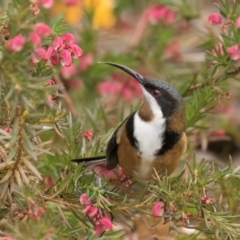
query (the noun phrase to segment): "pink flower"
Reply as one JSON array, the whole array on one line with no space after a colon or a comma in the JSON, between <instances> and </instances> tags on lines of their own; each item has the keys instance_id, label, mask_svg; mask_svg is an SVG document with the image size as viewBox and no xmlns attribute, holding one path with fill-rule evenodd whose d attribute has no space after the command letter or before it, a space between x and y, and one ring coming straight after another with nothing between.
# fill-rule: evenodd
<instances>
[{"instance_id":1,"label":"pink flower","mask_svg":"<svg viewBox=\"0 0 240 240\"><path fill-rule=\"evenodd\" d=\"M91 53L86 53L88 54L84 54L80 60L79 65L79 69L83 71L87 69L93 62L93 54Z\"/></svg>"},{"instance_id":2,"label":"pink flower","mask_svg":"<svg viewBox=\"0 0 240 240\"><path fill-rule=\"evenodd\" d=\"M64 43L67 44L71 44L69 45L74 44L76 43L74 35L70 33L66 33L61 36L61 37Z\"/></svg>"},{"instance_id":3,"label":"pink flower","mask_svg":"<svg viewBox=\"0 0 240 240\"><path fill-rule=\"evenodd\" d=\"M5 127L4 128L3 130L8 133L10 132L11 127L9 125Z\"/></svg>"},{"instance_id":4,"label":"pink flower","mask_svg":"<svg viewBox=\"0 0 240 240\"><path fill-rule=\"evenodd\" d=\"M29 35L29 40L32 41L33 45L36 47L41 45L41 37L35 32L31 32Z\"/></svg>"},{"instance_id":5,"label":"pink flower","mask_svg":"<svg viewBox=\"0 0 240 240\"><path fill-rule=\"evenodd\" d=\"M89 197L86 193L82 193L84 194L81 194L79 199L81 204L84 205L91 205L92 203L92 202L89 198Z\"/></svg>"},{"instance_id":6,"label":"pink flower","mask_svg":"<svg viewBox=\"0 0 240 240\"><path fill-rule=\"evenodd\" d=\"M64 3L67 5L72 6L76 6L78 4L78 0L64 0Z\"/></svg>"},{"instance_id":7,"label":"pink flower","mask_svg":"<svg viewBox=\"0 0 240 240\"><path fill-rule=\"evenodd\" d=\"M95 225L94 229L95 235L99 236L103 233L104 229L104 226L100 224L96 225Z\"/></svg>"},{"instance_id":8,"label":"pink flower","mask_svg":"<svg viewBox=\"0 0 240 240\"><path fill-rule=\"evenodd\" d=\"M37 23L34 27L34 32L36 32L39 36L44 37L51 35L52 31L50 27L44 23L40 22L41 23Z\"/></svg>"},{"instance_id":9,"label":"pink flower","mask_svg":"<svg viewBox=\"0 0 240 240\"><path fill-rule=\"evenodd\" d=\"M44 8L48 9L52 7L54 2L54 0L38 0L38 1Z\"/></svg>"},{"instance_id":10,"label":"pink flower","mask_svg":"<svg viewBox=\"0 0 240 240\"><path fill-rule=\"evenodd\" d=\"M14 37L9 40L6 47L9 51L13 52L17 52L21 51L26 41L25 37L22 35L20 34Z\"/></svg>"},{"instance_id":11,"label":"pink flower","mask_svg":"<svg viewBox=\"0 0 240 240\"><path fill-rule=\"evenodd\" d=\"M71 54L68 50L64 49L61 54L60 61L61 65L63 66L67 66L67 67L71 65L72 63L72 59Z\"/></svg>"},{"instance_id":12,"label":"pink flower","mask_svg":"<svg viewBox=\"0 0 240 240\"><path fill-rule=\"evenodd\" d=\"M239 16L236 20L235 26L238 28L240 28L240 18Z\"/></svg>"},{"instance_id":13,"label":"pink flower","mask_svg":"<svg viewBox=\"0 0 240 240\"><path fill-rule=\"evenodd\" d=\"M161 201L159 201L155 203L152 208L152 214L155 218L160 217L164 214L164 208L165 204Z\"/></svg>"},{"instance_id":14,"label":"pink flower","mask_svg":"<svg viewBox=\"0 0 240 240\"><path fill-rule=\"evenodd\" d=\"M70 66L66 67L67 66L62 66L60 70L61 73L64 78L67 79L71 78L76 72L76 68L72 63Z\"/></svg>"},{"instance_id":15,"label":"pink flower","mask_svg":"<svg viewBox=\"0 0 240 240\"><path fill-rule=\"evenodd\" d=\"M85 130L82 134L82 137L88 140L91 140L93 137L93 131L90 129Z\"/></svg>"},{"instance_id":16,"label":"pink flower","mask_svg":"<svg viewBox=\"0 0 240 240\"><path fill-rule=\"evenodd\" d=\"M54 37L53 43L52 41L51 46L57 51L62 51L60 50L64 49L65 45L64 47L63 41L61 37L56 37L55 39Z\"/></svg>"},{"instance_id":17,"label":"pink flower","mask_svg":"<svg viewBox=\"0 0 240 240\"><path fill-rule=\"evenodd\" d=\"M153 6L146 11L146 16L148 19L150 23L154 24L158 22L159 21L163 21L167 23L172 23L175 19L175 12L172 11L169 7L161 5L156 5L154 6Z\"/></svg>"},{"instance_id":18,"label":"pink flower","mask_svg":"<svg viewBox=\"0 0 240 240\"><path fill-rule=\"evenodd\" d=\"M93 172L97 172L95 173L101 178L102 178L106 177L111 179L115 177L115 174L113 170L108 170L106 165L102 164L97 164L93 166L92 169Z\"/></svg>"},{"instance_id":19,"label":"pink flower","mask_svg":"<svg viewBox=\"0 0 240 240\"><path fill-rule=\"evenodd\" d=\"M224 129L219 129L213 133L213 136L220 137L225 135L226 134Z\"/></svg>"},{"instance_id":20,"label":"pink flower","mask_svg":"<svg viewBox=\"0 0 240 240\"><path fill-rule=\"evenodd\" d=\"M54 180L52 177L48 176L46 177L44 177L44 181L45 185L49 187L53 187L55 185Z\"/></svg>"},{"instance_id":21,"label":"pink flower","mask_svg":"<svg viewBox=\"0 0 240 240\"><path fill-rule=\"evenodd\" d=\"M239 60L240 58L240 53L238 44L236 44L227 48L227 52L231 57L233 60Z\"/></svg>"},{"instance_id":22,"label":"pink flower","mask_svg":"<svg viewBox=\"0 0 240 240\"><path fill-rule=\"evenodd\" d=\"M112 227L112 222L110 218L106 216L103 216L99 221L100 225L102 225L104 229L104 230L109 231L111 231L113 226Z\"/></svg>"},{"instance_id":23,"label":"pink flower","mask_svg":"<svg viewBox=\"0 0 240 240\"><path fill-rule=\"evenodd\" d=\"M70 51L73 58L80 58L82 56L83 52L81 48L77 45L76 44L72 44L68 46L68 50Z\"/></svg>"},{"instance_id":24,"label":"pink flower","mask_svg":"<svg viewBox=\"0 0 240 240\"><path fill-rule=\"evenodd\" d=\"M211 51L211 52L213 55L214 56L218 56L219 53L222 57L224 54L224 52L223 47L221 43L217 44Z\"/></svg>"},{"instance_id":25,"label":"pink flower","mask_svg":"<svg viewBox=\"0 0 240 240\"><path fill-rule=\"evenodd\" d=\"M33 53L31 55L31 59L33 63L37 63L41 61L44 57L46 53L46 50L43 48L39 48L35 49Z\"/></svg>"},{"instance_id":26,"label":"pink flower","mask_svg":"<svg viewBox=\"0 0 240 240\"><path fill-rule=\"evenodd\" d=\"M212 24L221 24L222 22L222 18L220 14L216 13L211 13L208 18L208 22L210 22Z\"/></svg>"}]
</instances>

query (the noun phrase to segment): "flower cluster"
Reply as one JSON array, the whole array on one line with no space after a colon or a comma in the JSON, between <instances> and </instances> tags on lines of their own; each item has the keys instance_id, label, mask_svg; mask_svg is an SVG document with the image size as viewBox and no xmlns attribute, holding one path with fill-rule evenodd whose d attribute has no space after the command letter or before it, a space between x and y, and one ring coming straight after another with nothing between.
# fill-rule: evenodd
<instances>
[{"instance_id":1,"label":"flower cluster","mask_svg":"<svg viewBox=\"0 0 240 240\"><path fill-rule=\"evenodd\" d=\"M28 209L26 213L27 214L33 219L36 220L41 218L44 214L46 210L46 206L38 206L35 202L30 196L27 200L28 205Z\"/></svg>"},{"instance_id":2,"label":"flower cluster","mask_svg":"<svg viewBox=\"0 0 240 240\"><path fill-rule=\"evenodd\" d=\"M45 61L50 65L55 65L59 63L60 62L62 66L66 66L69 67L72 63L72 58L78 58L82 56L83 52L82 50L76 43L75 37L70 33L66 33L61 36L59 36L55 37L50 45L46 48L36 48L32 55L32 61L33 63L37 63L43 59Z\"/></svg>"},{"instance_id":3,"label":"flower cluster","mask_svg":"<svg viewBox=\"0 0 240 240\"><path fill-rule=\"evenodd\" d=\"M201 194L200 199L203 204L210 204L212 200L212 198L208 196L204 195L202 195Z\"/></svg>"},{"instance_id":4,"label":"flower cluster","mask_svg":"<svg viewBox=\"0 0 240 240\"><path fill-rule=\"evenodd\" d=\"M149 22L153 24L155 24L160 21L167 23L172 23L175 19L175 15L176 15L174 11L172 11L169 7L162 5L157 5L150 7L146 12L146 16Z\"/></svg>"},{"instance_id":5,"label":"flower cluster","mask_svg":"<svg viewBox=\"0 0 240 240\"><path fill-rule=\"evenodd\" d=\"M235 23L231 23L233 22L229 19L231 18L226 18L224 21L223 18L220 14L216 13L211 13L208 18L208 22L215 25L218 24L222 24L222 29L228 28L230 24L234 24L236 28L240 28L240 16L236 18ZM236 43L226 48L226 52L228 53L232 60L236 61L240 59L240 54L239 43ZM213 48L211 52L214 57L215 55L215 57L219 55L223 56L224 54L224 50L222 44L219 43Z\"/></svg>"},{"instance_id":6,"label":"flower cluster","mask_svg":"<svg viewBox=\"0 0 240 240\"><path fill-rule=\"evenodd\" d=\"M113 228L111 219L107 216L105 212L101 211L98 207L93 204L93 202L86 193L82 193L80 197L80 202L84 207L83 213L90 218L94 225L94 228L95 234L99 236L100 235L105 231L111 231L112 229Z\"/></svg>"},{"instance_id":7,"label":"flower cluster","mask_svg":"<svg viewBox=\"0 0 240 240\"><path fill-rule=\"evenodd\" d=\"M87 139L88 141L92 139L93 137L93 131L90 129L85 130L82 134L81 134L83 138Z\"/></svg>"},{"instance_id":8,"label":"flower cluster","mask_svg":"<svg viewBox=\"0 0 240 240\"><path fill-rule=\"evenodd\" d=\"M100 178L108 178L110 183L113 184L122 184L122 186L127 187L129 187L132 183L133 182L129 179L128 179L126 174L122 167L119 166L119 165L113 170L108 170L105 164L97 164L92 167L92 171L96 173Z\"/></svg>"}]
</instances>

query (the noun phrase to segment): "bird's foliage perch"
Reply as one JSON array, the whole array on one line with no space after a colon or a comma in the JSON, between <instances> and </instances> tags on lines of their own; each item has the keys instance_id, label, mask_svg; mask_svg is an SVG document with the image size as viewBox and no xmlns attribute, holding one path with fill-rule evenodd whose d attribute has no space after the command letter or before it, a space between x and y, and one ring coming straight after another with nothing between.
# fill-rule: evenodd
<instances>
[{"instance_id":1,"label":"bird's foliage perch","mask_svg":"<svg viewBox=\"0 0 240 240\"><path fill-rule=\"evenodd\" d=\"M169 239L240 239L240 168L237 163L239 147L239 119L233 115L235 103L239 102L240 20L240 10L238 1L219 0L215 5L210 1L181 1L169 0L133 1L105 0L97 1L63 0L53 1L9 0L0 2L0 190L0 240L53 239L121 239L137 235L140 240L144 225L146 234L159 234L163 220L168 225ZM116 69L103 64L96 64L100 61L115 62L130 67L145 76L157 78L170 82L178 89L184 98L186 119L186 132L189 144L187 152L183 155L177 171L169 177L160 177L155 173L153 182L141 187L129 180L123 181L125 176L120 167L108 172L101 164L91 170L70 161L74 158L104 155L107 144L113 131L124 118L140 106L141 90L134 80ZM217 154L204 157L198 155L217 143ZM102 178L100 185L95 173Z\"/></svg>"}]
</instances>

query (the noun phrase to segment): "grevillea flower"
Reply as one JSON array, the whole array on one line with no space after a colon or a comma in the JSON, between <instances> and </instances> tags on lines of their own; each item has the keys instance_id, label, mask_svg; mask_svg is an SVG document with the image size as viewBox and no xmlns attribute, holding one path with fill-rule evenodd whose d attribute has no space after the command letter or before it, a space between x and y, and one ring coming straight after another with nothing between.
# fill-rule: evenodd
<instances>
[{"instance_id":1,"label":"grevillea flower","mask_svg":"<svg viewBox=\"0 0 240 240\"><path fill-rule=\"evenodd\" d=\"M164 206L165 206L164 202L160 201L159 201L155 203L152 208L152 214L155 218L160 217L164 214Z\"/></svg>"},{"instance_id":2,"label":"grevillea flower","mask_svg":"<svg viewBox=\"0 0 240 240\"><path fill-rule=\"evenodd\" d=\"M36 48L37 47L41 45L41 37L35 32L31 32L29 35L29 39L33 44Z\"/></svg>"},{"instance_id":3,"label":"grevillea flower","mask_svg":"<svg viewBox=\"0 0 240 240\"><path fill-rule=\"evenodd\" d=\"M36 49L35 49L31 55L31 59L33 63L37 63L41 61L44 57L46 53L46 49L42 48L38 48Z\"/></svg>"},{"instance_id":4,"label":"grevillea flower","mask_svg":"<svg viewBox=\"0 0 240 240\"><path fill-rule=\"evenodd\" d=\"M44 8L48 9L52 7L54 3L54 0L38 0L37 2L41 4Z\"/></svg>"},{"instance_id":5,"label":"grevillea flower","mask_svg":"<svg viewBox=\"0 0 240 240\"><path fill-rule=\"evenodd\" d=\"M57 51L62 51L60 50L64 49L65 45L64 47L63 41L61 37L56 37L52 42L51 47L52 47Z\"/></svg>"},{"instance_id":6,"label":"grevillea flower","mask_svg":"<svg viewBox=\"0 0 240 240\"><path fill-rule=\"evenodd\" d=\"M81 204L84 205L91 205L92 203L92 202L89 197L86 193L84 193L80 195L79 199Z\"/></svg>"},{"instance_id":7,"label":"grevillea flower","mask_svg":"<svg viewBox=\"0 0 240 240\"><path fill-rule=\"evenodd\" d=\"M41 23L37 23L34 27L34 32L36 32L39 36L44 37L51 35L52 31L50 27L44 23L40 22Z\"/></svg>"},{"instance_id":8,"label":"grevillea flower","mask_svg":"<svg viewBox=\"0 0 240 240\"><path fill-rule=\"evenodd\" d=\"M65 49L61 52L60 61L61 65L63 66L67 66L67 67L71 65L72 64L72 60L71 53L66 49Z\"/></svg>"},{"instance_id":9,"label":"grevillea flower","mask_svg":"<svg viewBox=\"0 0 240 240\"><path fill-rule=\"evenodd\" d=\"M227 52L231 57L233 60L239 60L240 58L240 56L239 45L237 44L234 45L227 48Z\"/></svg>"},{"instance_id":10,"label":"grevillea flower","mask_svg":"<svg viewBox=\"0 0 240 240\"><path fill-rule=\"evenodd\" d=\"M175 12L170 9L169 7L162 5L157 5L150 7L146 12L146 16L150 23L154 24L158 22L158 21L162 21L168 23L172 23L175 19Z\"/></svg>"},{"instance_id":11,"label":"grevillea flower","mask_svg":"<svg viewBox=\"0 0 240 240\"><path fill-rule=\"evenodd\" d=\"M13 52L17 52L21 51L26 41L26 38L22 35L20 34L14 37L9 40L6 47L9 51Z\"/></svg>"},{"instance_id":12,"label":"grevillea flower","mask_svg":"<svg viewBox=\"0 0 240 240\"><path fill-rule=\"evenodd\" d=\"M79 66L78 64L80 70L84 71L85 70L93 63L93 54L91 53L86 53L88 54L84 54L81 58L79 62Z\"/></svg>"},{"instance_id":13,"label":"grevillea flower","mask_svg":"<svg viewBox=\"0 0 240 240\"><path fill-rule=\"evenodd\" d=\"M82 137L88 140L91 140L93 136L93 131L90 129L85 130L82 134Z\"/></svg>"},{"instance_id":14,"label":"grevillea flower","mask_svg":"<svg viewBox=\"0 0 240 240\"><path fill-rule=\"evenodd\" d=\"M107 166L103 164L97 164L92 167L92 171L96 173L100 178L102 178L106 177L111 179L115 177L115 175L114 170L111 170L107 169Z\"/></svg>"},{"instance_id":15,"label":"grevillea flower","mask_svg":"<svg viewBox=\"0 0 240 240\"><path fill-rule=\"evenodd\" d=\"M238 28L240 28L240 18L239 16L236 20L235 26Z\"/></svg>"},{"instance_id":16,"label":"grevillea flower","mask_svg":"<svg viewBox=\"0 0 240 240\"><path fill-rule=\"evenodd\" d=\"M211 13L208 18L208 22L210 22L212 24L221 24L222 22L222 18L220 14L216 13Z\"/></svg>"},{"instance_id":17,"label":"grevillea flower","mask_svg":"<svg viewBox=\"0 0 240 240\"><path fill-rule=\"evenodd\" d=\"M10 128L9 124L8 126L4 127L4 131L8 133L9 133L11 128Z\"/></svg>"},{"instance_id":18,"label":"grevillea flower","mask_svg":"<svg viewBox=\"0 0 240 240\"><path fill-rule=\"evenodd\" d=\"M67 66L62 66L60 70L62 76L66 79L70 79L76 72L76 68L72 63L70 66L66 67Z\"/></svg>"},{"instance_id":19,"label":"grevillea flower","mask_svg":"<svg viewBox=\"0 0 240 240\"><path fill-rule=\"evenodd\" d=\"M63 42L68 45L75 44L76 42L74 35L70 33L65 33L61 36L63 41Z\"/></svg>"},{"instance_id":20,"label":"grevillea flower","mask_svg":"<svg viewBox=\"0 0 240 240\"><path fill-rule=\"evenodd\" d=\"M67 47L70 52L71 52L71 56L74 58L79 58L83 55L83 51L82 50L79 46L75 44L72 44Z\"/></svg>"}]
</instances>

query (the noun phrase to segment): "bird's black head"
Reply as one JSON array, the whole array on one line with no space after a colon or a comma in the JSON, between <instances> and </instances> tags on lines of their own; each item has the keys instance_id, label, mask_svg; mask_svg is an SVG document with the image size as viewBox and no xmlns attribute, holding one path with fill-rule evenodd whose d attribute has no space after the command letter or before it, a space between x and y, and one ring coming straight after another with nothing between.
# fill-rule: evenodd
<instances>
[{"instance_id":1,"label":"bird's black head","mask_svg":"<svg viewBox=\"0 0 240 240\"><path fill-rule=\"evenodd\" d=\"M113 66L114 66L121 69L129 74L140 83L141 87L142 87L144 96L150 107L154 108L153 104L157 103L158 107L162 112L164 117L167 118L171 116L172 114L178 110L182 110L183 108L183 101L182 97L178 91L169 83L161 80L145 77L131 69L125 66L118 64L110 62L102 62ZM158 109L152 109L154 111Z\"/></svg>"}]
</instances>

